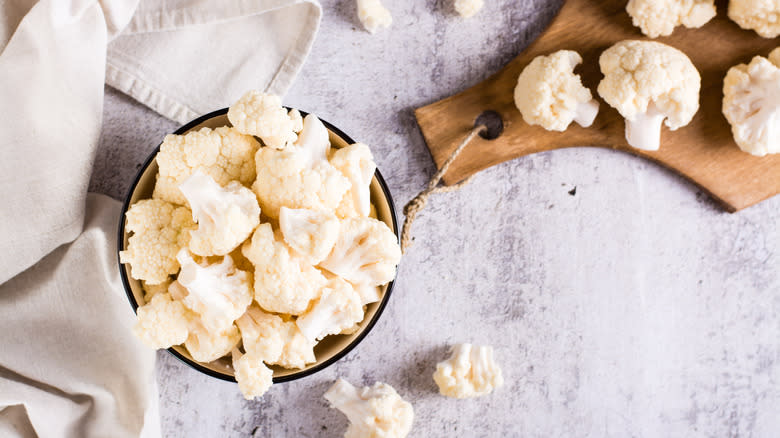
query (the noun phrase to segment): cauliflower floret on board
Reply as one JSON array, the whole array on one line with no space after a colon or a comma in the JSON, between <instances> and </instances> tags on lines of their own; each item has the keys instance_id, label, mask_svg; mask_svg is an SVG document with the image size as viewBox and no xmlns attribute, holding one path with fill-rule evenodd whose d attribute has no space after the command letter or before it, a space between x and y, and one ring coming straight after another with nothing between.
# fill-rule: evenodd
<instances>
[{"instance_id":1,"label":"cauliflower floret on board","mask_svg":"<svg viewBox=\"0 0 780 438\"><path fill-rule=\"evenodd\" d=\"M633 147L646 150L657 150L660 146L660 136L661 126L664 121L670 130L675 130L690 123L699 108L699 95L701 80L699 73L688 57L682 52L670 46L656 42L627 40L617 43L603 52L599 60L601 70L605 77L598 86L598 92L607 103L616 109L625 119L626 140Z\"/></svg>"},{"instance_id":2,"label":"cauliflower floret on board","mask_svg":"<svg viewBox=\"0 0 780 438\"><path fill-rule=\"evenodd\" d=\"M194 317L181 301L175 300L167 293L156 293L148 304L138 307L136 323L133 328L133 333L145 344L154 349L166 348L184 343L188 336L190 325Z\"/></svg>"},{"instance_id":3,"label":"cauliflower floret on board","mask_svg":"<svg viewBox=\"0 0 780 438\"><path fill-rule=\"evenodd\" d=\"M265 145L278 149L282 149L297 139L296 131L300 131L300 114L297 110L288 112L282 105L280 96L262 93L256 90L251 90L246 93L229 108L227 116L231 124L241 133L259 137Z\"/></svg>"},{"instance_id":4,"label":"cauliflower floret on board","mask_svg":"<svg viewBox=\"0 0 780 438\"><path fill-rule=\"evenodd\" d=\"M308 115L304 120L302 130L297 141L283 150L276 150L272 148L260 148L255 157L257 171L257 179L252 187L259 200L261 209L266 216L274 219L278 218L281 207L334 211L337 208L349 186L349 180L330 164L327 159L330 143L327 128L314 115Z\"/></svg>"},{"instance_id":5,"label":"cauliflower floret on board","mask_svg":"<svg viewBox=\"0 0 780 438\"><path fill-rule=\"evenodd\" d=\"M753 30L762 37L767 38L774 38L780 35L780 0L729 0L728 13L729 18L738 24L742 29Z\"/></svg>"},{"instance_id":6,"label":"cauliflower floret on board","mask_svg":"<svg viewBox=\"0 0 780 438\"><path fill-rule=\"evenodd\" d=\"M713 0L629 0L626 9L628 13L632 18L633 24L641 29L642 33L652 38L671 35L675 27L682 25L688 28L699 28L711 20L716 14L716 8Z\"/></svg>"},{"instance_id":7,"label":"cauliflower floret on board","mask_svg":"<svg viewBox=\"0 0 780 438\"><path fill-rule=\"evenodd\" d=\"M493 348L489 346L473 346L469 344L459 344L452 347L452 356L448 360L438 363L433 378L439 388L441 394L452 398L466 398L483 396L503 385L503 379L500 367L496 363L494 359Z\"/></svg>"},{"instance_id":8,"label":"cauliflower floret on board","mask_svg":"<svg viewBox=\"0 0 780 438\"><path fill-rule=\"evenodd\" d=\"M365 217L369 215L371 206L370 197L370 185L376 170L376 165L369 147L361 143L355 143L334 152L330 160L331 165L337 169L349 180L350 185L335 213L341 218L352 217Z\"/></svg>"},{"instance_id":9,"label":"cauliflower floret on board","mask_svg":"<svg viewBox=\"0 0 780 438\"><path fill-rule=\"evenodd\" d=\"M319 211L303 209L290 209L283 206L280 211L279 222L279 227L285 242L300 255L307 258L310 264L315 265L324 259L331 251L339 235L339 220L333 213L326 211Z\"/></svg>"},{"instance_id":10,"label":"cauliflower floret on board","mask_svg":"<svg viewBox=\"0 0 780 438\"><path fill-rule=\"evenodd\" d=\"M368 32L373 34L381 28L388 28L392 23L392 17L389 11L382 4L380 0L357 0L358 17L361 23Z\"/></svg>"},{"instance_id":11,"label":"cauliflower floret on board","mask_svg":"<svg viewBox=\"0 0 780 438\"><path fill-rule=\"evenodd\" d=\"M252 400L257 397L260 397L268 391L272 385L273 381L273 371L264 364L262 359L248 354L242 354L235 348L232 353L232 363L236 380L239 388L246 400Z\"/></svg>"},{"instance_id":12,"label":"cauliflower floret on board","mask_svg":"<svg viewBox=\"0 0 780 438\"><path fill-rule=\"evenodd\" d=\"M780 48L776 48L770 55L770 60L756 55L748 65L740 64L731 68L724 79L722 111L731 126L734 139L741 150L756 156L764 156L768 154L780 153Z\"/></svg>"},{"instance_id":13,"label":"cauliflower floret on board","mask_svg":"<svg viewBox=\"0 0 780 438\"><path fill-rule=\"evenodd\" d=\"M227 328L220 331L208 331L201 323L197 322L190 327L190 332L184 344L187 349L194 360L206 363L216 360L230 353L237 345L241 338L238 328L232 324Z\"/></svg>"},{"instance_id":14,"label":"cauliflower floret on board","mask_svg":"<svg viewBox=\"0 0 780 438\"><path fill-rule=\"evenodd\" d=\"M280 235L275 235L271 225L266 223L259 226L255 231L251 240L245 243L242 249L244 255L255 265L254 282L255 301L266 311L294 315L298 315L306 311L311 301L317 298L326 282L325 277L315 268L302 258L292 253L291 249L285 244Z\"/></svg>"},{"instance_id":15,"label":"cauliflower floret on board","mask_svg":"<svg viewBox=\"0 0 780 438\"><path fill-rule=\"evenodd\" d=\"M236 181L232 181L223 188L211 177L198 169L188 178L179 187L189 203L193 217L198 224L198 228L190 233L191 237L189 247L192 252L201 256L224 255L230 253L249 237L254 229L260 223L260 208L253 192Z\"/></svg>"},{"instance_id":16,"label":"cauliflower floret on board","mask_svg":"<svg viewBox=\"0 0 780 438\"><path fill-rule=\"evenodd\" d=\"M355 284L378 286L391 281L395 276L396 267L401 257L401 251L395 235L385 223L372 218L349 218L341 221L339 236L330 254L321 262L320 266L337 275Z\"/></svg>"},{"instance_id":17,"label":"cauliflower floret on board","mask_svg":"<svg viewBox=\"0 0 780 438\"><path fill-rule=\"evenodd\" d=\"M350 283L335 276L329 280L321 295L313 304L310 310L297 318L296 324L309 341L315 342L329 335L335 335L353 327L364 318L362 298Z\"/></svg>"},{"instance_id":18,"label":"cauliflower floret on board","mask_svg":"<svg viewBox=\"0 0 780 438\"><path fill-rule=\"evenodd\" d=\"M581 56L576 51L562 50L549 55L536 57L523 70L519 76L514 93L515 104L527 124L539 125L548 130L564 131L573 120L583 127L591 126L598 113L599 105L593 98L590 90L583 86L580 76L573 73L574 67L582 62Z\"/></svg>"},{"instance_id":19,"label":"cauliflower floret on board","mask_svg":"<svg viewBox=\"0 0 780 438\"><path fill-rule=\"evenodd\" d=\"M157 181L154 189L153 198L160 199L180 205L188 205L183 193L179 190L179 186L198 169L209 175L219 184L223 186L234 180L248 186L254 181L256 176L253 157L260 144L251 136L245 135L230 127L220 127L215 129L205 128L182 135L167 134L156 157L159 170Z\"/></svg>"},{"instance_id":20,"label":"cauliflower floret on board","mask_svg":"<svg viewBox=\"0 0 780 438\"><path fill-rule=\"evenodd\" d=\"M454 5L456 12L460 15L465 18L469 18L475 15L484 5L484 0L455 0Z\"/></svg>"},{"instance_id":21,"label":"cauliflower floret on board","mask_svg":"<svg viewBox=\"0 0 780 438\"><path fill-rule=\"evenodd\" d=\"M131 276L135 279L143 280L150 285L160 284L168 280L168 275L177 273L179 269L179 263L176 259L176 255L181 248L187 247L190 239L190 231L195 228L190 210L185 207L180 207L159 199L146 199L132 205L126 214L126 231L133 234L128 238L128 245L126 250L120 252L120 263L130 263Z\"/></svg>"},{"instance_id":22,"label":"cauliflower floret on board","mask_svg":"<svg viewBox=\"0 0 780 438\"><path fill-rule=\"evenodd\" d=\"M350 423L344 438L382 437L403 438L407 436L411 429L414 417L414 413L412 405L406 401L389 385L379 382L370 387L357 388L345 380L340 378L334 384L324 395L325 399L335 408L343 413L348 419Z\"/></svg>"}]
</instances>

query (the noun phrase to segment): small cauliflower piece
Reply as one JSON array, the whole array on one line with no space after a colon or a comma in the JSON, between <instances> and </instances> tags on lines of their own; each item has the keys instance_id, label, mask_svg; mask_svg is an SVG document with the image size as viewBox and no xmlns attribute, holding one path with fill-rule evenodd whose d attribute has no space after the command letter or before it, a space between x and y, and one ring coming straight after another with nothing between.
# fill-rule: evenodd
<instances>
[{"instance_id":1,"label":"small cauliflower piece","mask_svg":"<svg viewBox=\"0 0 780 438\"><path fill-rule=\"evenodd\" d=\"M335 335L353 327L362 320L364 315L361 295L353 288L351 284L337 277L329 280L320 297L313 304L310 310L297 318L296 324L306 338L311 342L315 342L329 335Z\"/></svg>"},{"instance_id":2,"label":"small cauliflower piece","mask_svg":"<svg viewBox=\"0 0 780 438\"><path fill-rule=\"evenodd\" d=\"M734 139L741 150L757 156L780 153L780 48L776 48L770 55L769 59L756 55L748 65L740 64L731 68L724 79L722 111L731 126Z\"/></svg>"},{"instance_id":3,"label":"small cauliflower piece","mask_svg":"<svg viewBox=\"0 0 780 438\"><path fill-rule=\"evenodd\" d=\"M371 207L370 196L370 185L376 170L376 165L369 147L361 143L356 143L335 151L329 162L349 180L350 187L344 196L336 212L340 218L352 217L364 217L369 216Z\"/></svg>"},{"instance_id":4,"label":"small cauliflower piece","mask_svg":"<svg viewBox=\"0 0 780 438\"><path fill-rule=\"evenodd\" d=\"M473 16L482 8L484 4L484 0L454 0L454 7L457 13L461 16L465 18L469 18Z\"/></svg>"},{"instance_id":5,"label":"small cauliflower piece","mask_svg":"<svg viewBox=\"0 0 780 438\"><path fill-rule=\"evenodd\" d=\"M450 359L438 363L433 378L439 388L441 394L449 397L460 398L467 398L483 396L503 385L501 370L495 362L492 347L488 346L473 346L469 344L460 344L452 347L452 355Z\"/></svg>"},{"instance_id":6,"label":"small cauliflower piece","mask_svg":"<svg viewBox=\"0 0 780 438\"><path fill-rule=\"evenodd\" d=\"M220 331L209 331L200 323L196 323L191 326L189 335L184 344L187 349L194 360L206 363L216 360L230 353L237 345L242 338L236 326L231 324L228 328Z\"/></svg>"},{"instance_id":7,"label":"small cauliflower piece","mask_svg":"<svg viewBox=\"0 0 780 438\"><path fill-rule=\"evenodd\" d=\"M292 122L292 128L296 135L303 129L303 119L301 113L296 109L292 109L288 112L288 116Z\"/></svg>"},{"instance_id":8,"label":"small cauliflower piece","mask_svg":"<svg viewBox=\"0 0 780 438\"><path fill-rule=\"evenodd\" d=\"M633 24L641 29L642 33L652 38L671 35L675 27L682 25L688 28L699 28L711 20L716 14L716 8L713 0L629 0L626 9L628 13L632 18Z\"/></svg>"},{"instance_id":9,"label":"small cauliflower piece","mask_svg":"<svg viewBox=\"0 0 780 438\"><path fill-rule=\"evenodd\" d=\"M728 13L729 18L738 24L742 29L753 30L762 37L767 38L774 38L780 35L780 0L729 0Z\"/></svg>"},{"instance_id":10,"label":"small cauliflower piece","mask_svg":"<svg viewBox=\"0 0 780 438\"><path fill-rule=\"evenodd\" d=\"M379 286L392 280L395 276L395 269L401 258L401 251L395 235L385 223L372 218L349 218L341 221L339 236L337 241L328 257L320 263L320 266L352 283L370 286Z\"/></svg>"},{"instance_id":11,"label":"small cauliflower piece","mask_svg":"<svg viewBox=\"0 0 780 438\"><path fill-rule=\"evenodd\" d=\"M176 259L177 252L188 245L190 238L190 231L195 228L190 210L185 207L178 207L168 202L157 199L146 199L132 205L126 214L126 229L128 233L134 233L129 237L127 249L119 253L121 263L129 263L131 267L131 276L135 279L143 280L149 285L160 284L168 280L168 275L177 273L180 265Z\"/></svg>"},{"instance_id":12,"label":"small cauliflower piece","mask_svg":"<svg viewBox=\"0 0 780 438\"><path fill-rule=\"evenodd\" d=\"M136 323L133 328L133 333L145 344L154 349L166 348L184 343L188 336L189 329L193 316L181 301L173 300L169 293L156 293L148 304L138 307Z\"/></svg>"},{"instance_id":13,"label":"small cauliflower piece","mask_svg":"<svg viewBox=\"0 0 780 438\"><path fill-rule=\"evenodd\" d=\"M690 60L684 53L670 46L656 42L646 41L621 41L603 52L599 61L604 78L598 86L598 92L605 101L620 112L626 122L625 129L627 144L639 149L656 150L660 147L660 133L663 121L672 131L689 124L699 107L699 93L701 82L699 73Z\"/></svg>"},{"instance_id":14,"label":"small cauliflower piece","mask_svg":"<svg viewBox=\"0 0 780 438\"><path fill-rule=\"evenodd\" d=\"M329 211L319 211L304 209L290 209L284 206L280 210L279 226L285 242L300 255L308 259L310 264L315 265L322 261L331 251L339 235L339 219Z\"/></svg>"},{"instance_id":15,"label":"small cauliflower piece","mask_svg":"<svg viewBox=\"0 0 780 438\"><path fill-rule=\"evenodd\" d=\"M297 137L295 129L301 113L289 113L282 105L280 96L262 93L256 90L250 90L237 101L229 107L227 116L231 124L241 133L259 137L265 145L278 149L283 149L290 143L294 142Z\"/></svg>"},{"instance_id":16,"label":"small cauliflower piece","mask_svg":"<svg viewBox=\"0 0 780 438\"><path fill-rule=\"evenodd\" d=\"M574 74L574 67L582 62L582 58L576 51L561 50L546 56L538 56L524 68L519 77L514 93L515 103L523 118L529 125L539 125L548 130L564 131L573 120L583 127L591 126L598 113L599 104L592 96L590 90L583 86L579 75Z\"/></svg>"},{"instance_id":17,"label":"small cauliflower piece","mask_svg":"<svg viewBox=\"0 0 780 438\"><path fill-rule=\"evenodd\" d=\"M389 385L379 382L370 387L356 388L345 380L340 378L335 383L324 395L325 399L335 408L342 412L348 419L350 424L345 434L345 438L362 438L366 437L383 438L403 438L407 436L411 429L414 417L414 413L412 405L401 398L399 394Z\"/></svg>"},{"instance_id":18,"label":"small cauliflower piece","mask_svg":"<svg viewBox=\"0 0 780 438\"><path fill-rule=\"evenodd\" d=\"M286 330L285 327L286 322L279 316L267 313L254 305L249 307L246 313L237 320L236 323L240 331L245 351L253 356L261 359L267 362L273 362L278 361L284 349L284 339L281 334Z\"/></svg>"},{"instance_id":19,"label":"small cauliflower piece","mask_svg":"<svg viewBox=\"0 0 780 438\"><path fill-rule=\"evenodd\" d=\"M388 28L392 23L392 17L390 13L382 4L380 0L357 0L358 17L361 23L368 32L373 34L380 28Z\"/></svg>"},{"instance_id":20,"label":"small cauliflower piece","mask_svg":"<svg viewBox=\"0 0 780 438\"><path fill-rule=\"evenodd\" d=\"M201 265L195 261L185 248L177 254L177 259L181 265L181 270L176 281L189 292L182 301L188 308L200 315L203 325L207 330L217 332L225 330L238 318L243 315L253 298L252 278L249 273L236 269L231 256L225 256L220 263L210 264L204 261Z\"/></svg>"},{"instance_id":21,"label":"small cauliflower piece","mask_svg":"<svg viewBox=\"0 0 780 438\"><path fill-rule=\"evenodd\" d=\"M156 157L156 161L159 167L159 172L154 190L153 198L187 206L186 199L178 187L198 169L209 175L221 186L227 185L230 181L236 180L246 186L250 186L256 177L254 160L252 159L260 144L251 136L245 135L230 127L220 127L215 129L204 128L181 135L167 135L164 140Z\"/></svg>"},{"instance_id":22,"label":"small cauliflower piece","mask_svg":"<svg viewBox=\"0 0 780 438\"><path fill-rule=\"evenodd\" d=\"M190 233L191 237L189 247L192 252L200 256L224 255L229 253L236 248L249 237L254 229L260 223L260 208L253 192L236 181L232 181L223 188L211 177L198 169L178 187L184 195L190 206L194 220L198 223L198 228Z\"/></svg>"},{"instance_id":23,"label":"small cauliflower piece","mask_svg":"<svg viewBox=\"0 0 780 438\"><path fill-rule=\"evenodd\" d=\"M337 208L349 186L349 180L330 164L327 159L330 148L329 135L327 129L317 117L310 114L303 120L303 128L296 142L283 150L268 148L260 148L255 157L257 171L257 181L251 186L258 198L263 213L270 218L278 219L281 207L334 211Z\"/></svg>"},{"instance_id":24,"label":"small cauliflower piece","mask_svg":"<svg viewBox=\"0 0 780 438\"><path fill-rule=\"evenodd\" d=\"M253 356L248 354L243 354L235 348L232 353L232 361L235 377L241 392L246 400L252 400L257 397L260 397L268 391L272 385L273 381L273 371L264 364L262 359Z\"/></svg>"}]
</instances>

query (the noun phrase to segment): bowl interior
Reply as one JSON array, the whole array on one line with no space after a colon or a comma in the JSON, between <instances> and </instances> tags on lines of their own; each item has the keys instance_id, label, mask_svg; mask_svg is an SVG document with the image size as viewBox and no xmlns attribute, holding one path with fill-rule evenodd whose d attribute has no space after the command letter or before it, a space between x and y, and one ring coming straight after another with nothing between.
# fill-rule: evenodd
<instances>
[{"instance_id":1,"label":"bowl interior","mask_svg":"<svg viewBox=\"0 0 780 438\"><path fill-rule=\"evenodd\" d=\"M299 371L273 366L274 382L288 381L313 373L333 363L359 343L377 320L388 299L393 282L381 287L381 301L367 305L364 319L355 333L348 335L327 336L315 346L316 362ZM377 218L387 224L397 236L398 232L392 201L378 170L370 184L371 202L376 211ZM233 370L229 358L222 358L210 363L203 363L195 361L183 346L174 346L168 350L191 366L205 373L222 379L234 381ZM121 220L124 225L124 213L129 206L140 200L151 198L158 170L156 159L150 159L140 173L129 197L126 201ZM213 128L230 125L224 109L213 113L184 126L175 133L180 134L206 127ZM131 278L129 266L120 265L120 272L134 310L138 307L138 303L144 303L141 281ZM351 139L323 120L329 131L332 147L340 148L352 143ZM127 248L128 236L123 225L120 229L120 250ZM152 155L156 155L158 148Z\"/></svg>"}]
</instances>

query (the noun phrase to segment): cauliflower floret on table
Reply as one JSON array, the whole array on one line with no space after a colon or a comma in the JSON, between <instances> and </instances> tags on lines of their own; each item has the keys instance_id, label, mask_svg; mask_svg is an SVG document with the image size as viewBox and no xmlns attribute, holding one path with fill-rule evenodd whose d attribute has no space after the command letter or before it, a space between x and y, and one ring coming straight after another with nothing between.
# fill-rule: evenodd
<instances>
[{"instance_id":1,"label":"cauliflower floret on table","mask_svg":"<svg viewBox=\"0 0 780 438\"><path fill-rule=\"evenodd\" d=\"M688 28L699 28L711 20L716 14L716 8L713 0L629 0L626 9L628 13L632 18L633 24L641 29L642 33L652 38L671 35L675 27L682 25Z\"/></svg>"},{"instance_id":2,"label":"cauliflower floret on table","mask_svg":"<svg viewBox=\"0 0 780 438\"><path fill-rule=\"evenodd\" d=\"M297 137L297 132L301 130L300 113L296 110L288 111L283 107L280 96L262 93L256 90L251 90L245 94L229 108L227 116L231 124L242 133L259 137L265 145L278 149L283 149L290 143L294 142Z\"/></svg>"},{"instance_id":3,"label":"cauliflower floret on table","mask_svg":"<svg viewBox=\"0 0 780 438\"><path fill-rule=\"evenodd\" d=\"M232 353L232 363L235 377L241 392L246 400L252 400L257 397L260 397L269 390L273 382L273 371L264 364L262 359L248 354L241 354L236 348Z\"/></svg>"},{"instance_id":4,"label":"cauliflower floret on table","mask_svg":"<svg viewBox=\"0 0 780 438\"><path fill-rule=\"evenodd\" d=\"M355 143L334 152L330 160L331 165L337 169L349 180L350 185L335 213L341 218L352 217L364 217L369 216L371 207L370 196L370 185L376 170L376 166L372 153L367 145L360 143Z\"/></svg>"},{"instance_id":5,"label":"cauliflower floret on table","mask_svg":"<svg viewBox=\"0 0 780 438\"><path fill-rule=\"evenodd\" d=\"M148 304L138 307L136 323L133 328L133 333L145 344L154 349L165 348L181 344L187 339L192 321L195 316L180 301L172 299L171 295L167 293L156 293Z\"/></svg>"},{"instance_id":6,"label":"cauliflower floret on table","mask_svg":"<svg viewBox=\"0 0 780 438\"><path fill-rule=\"evenodd\" d=\"M315 344L307 339L293 321L285 321L281 317L267 313L255 306L251 306L246 313L237 322L240 329L245 351L254 357L261 359L268 364L277 365L287 368L300 369L316 360L313 349Z\"/></svg>"},{"instance_id":7,"label":"cauliflower floret on table","mask_svg":"<svg viewBox=\"0 0 780 438\"><path fill-rule=\"evenodd\" d=\"M740 64L731 68L724 79L722 112L731 125L733 137L740 149L756 156L764 156L768 154L780 153L780 48L776 48L770 55L769 59L756 55L748 65Z\"/></svg>"},{"instance_id":8,"label":"cauliflower floret on table","mask_svg":"<svg viewBox=\"0 0 780 438\"><path fill-rule=\"evenodd\" d=\"M515 104L527 124L539 125L548 130L564 131L573 120L583 127L591 126L598 113L599 105L593 98L590 90L583 86L580 76L573 73L574 67L582 62L581 56L576 51L562 50L549 55L536 57L523 70L519 76L514 93Z\"/></svg>"},{"instance_id":9,"label":"cauliflower floret on table","mask_svg":"<svg viewBox=\"0 0 780 438\"><path fill-rule=\"evenodd\" d=\"M191 237L189 247L192 252L201 256L224 255L229 253L236 248L249 237L254 229L260 223L260 208L253 192L236 181L232 181L223 188L211 177L198 169L178 187L189 202L193 217L198 224L198 228L190 233Z\"/></svg>"},{"instance_id":10,"label":"cauliflower floret on table","mask_svg":"<svg viewBox=\"0 0 780 438\"><path fill-rule=\"evenodd\" d=\"M473 346L469 344L460 344L453 347L451 359L438 363L433 378L439 388L441 394L449 397L462 398L479 397L490 393L494 389L503 385L503 379L500 367L495 363L492 346Z\"/></svg>"},{"instance_id":11,"label":"cauliflower floret on table","mask_svg":"<svg viewBox=\"0 0 780 438\"><path fill-rule=\"evenodd\" d=\"M324 259L331 251L339 235L339 220L333 213L326 211L319 211L304 209L290 209L283 206L280 211L279 222L279 227L285 242L298 254L307 258L310 264L315 265Z\"/></svg>"},{"instance_id":12,"label":"cauliflower floret on table","mask_svg":"<svg viewBox=\"0 0 780 438\"><path fill-rule=\"evenodd\" d=\"M311 342L315 342L329 335L335 335L353 327L364 318L362 299L361 295L356 291L350 283L337 277L329 280L321 295L313 304L310 310L297 318L296 324L306 338Z\"/></svg>"},{"instance_id":13,"label":"cauliflower floret on table","mask_svg":"<svg viewBox=\"0 0 780 438\"><path fill-rule=\"evenodd\" d=\"M482 8L484 4L484 0L454 0L454 8L458 14L465 18L469 18L473 16Z\"/></svg>"},{"instance_id":14,"label":"cauliflower floret on table","mask_svg":"<svg viewBox=\"0 0 780 438\"><path fill-rule=\"evenodd\" d=\"M272 148L260 148L255 157L257 171L257 181L251 186L258 198L263 213L270 218L278 219L281 207L334 211L337 208L349 186L349 180L330 164L327 159L330 143L327 128L314 115L307 115L303 122L303 128L296 142L283 150L276 150Z\"/></svg>"},{"instance_id":15,"label":"cauliflower floret on table","mask_svg":"<svg viewBox=\"0 0 780 438\"><path fill-rule=\"evenodd\" d=\"M598 92L605 101L617 110L625 119L626 141L633 147L646 150L657 150L660 146L660 133L663 121L672 131L689 124L699 107L699 95L701 80L699 73L690 60L684 53L670 46L656 42L644 41L623 41L614 45L602 53L599 60L601 70L605 77L598 86Z\"/></svg>"},{"instance_id":16,"label":"cauliflower floret on table","mask_svg":"<svg viewBox=\"0 0 780 438\"><path fill-rule=\"evenodd\" d=\"M339 236L330 254L318 265L354 284L377 286L390 282L395 277L395 269L401 258L401 252L396 236L384 222L371 218L349 218L341 221Z\"/></svg>"},{"instance_id":17,"label":"cauliflower floret on table","mask_svg":"<svg viewBox=\"0 0 780 438\"><path fill-rule=\"evenodd\" d=\"M729 18L738 24L742 29L753 30L762 37L767 38L774 38L780 35L780 0L729 0L728 13Z\"/></svg>"},{"instance_id":18,"label":"cauliflower floret on table","mask_svg":"<svg viewBox=\"0 0 780 438\"><path fill-rule=\"evenodd\" d=\"M266 223L259 226L255 231L251 240L245 243L242 249L244 255L255 265L254 282L255 301L266 311L294 315L298 315L306 311L311 301L317 298L326 282L325 277L315 268L302 258L293 254L290 248L285 244L280 235L275 235L271 225Z\"/></svg>"},{"instance_id":19,"label":"cauliflower floret on table","mask_svg":"<svg viewBox=\"0 0 780 438\"><path fill-rule=\"evenodd\" d=\"M241 338L238 328L232 324L226 329L219 331L209 331L200 323L196 321L190 328L190 332L184 344L187 349L194 360L206 363L216 360L230 353L237 345Z\"/></svg>"},{"instance_id":20,"label":"cauliflower floret on table","mask_svg":"<svg viewBox=\"0 0 780 438\"><path fill-rule=\"evenodd\" d=\"M132 278L143 280L149 285L155 285L165 282L170 274L176 274L179 269L179 263L176 259L176 255L180 249L186 247L189 243L191 230L195 228L190 210L185 207L179 207L165 201L157 199L146 199L132 205L126 214L126 229L128 233L134 233L129 237L127 249L119 253L121 263L130 263Z\"/></svg>"},{"instance_id":21,"label":"cauliflower floret on table","mask_svg":"<svg viewBox=\"0 0 780 438\"><path fill-rule=\"evenodd\" d=\"M324 398L335 408L342 412L348 419L350 423L344 438L362 438L366 437L403 438L407 436L411 429L414 417L414 413L412 405L406 401L389 385L379 382L370 387L357 388L343 379L338 379L332 387L324 394Z\"/></svg>"},{"instance_id":22,"label":"cauliflower floret on table","mask_svg":"<svg viewBox=\"0 0 780 438\"><path fill-rule=\"evenodd\" d=\"M358 17L361 23L368 32L373 34L381 28L388 28L392 23L392 17L390 13L382 4L380 0L357 0Z\"/></svg>"},{"instance_id":23,"label":"cauliflower floret on table","mask_svg":"<svg viewBox=\"0 0 780 438\"><path fill-rule=\"evenodd\" d=\"M166 135L156 159L159 169L157 181L152 198L160 199L177 204L186 205L186 199L178 187L198 169L209 175L219 184L223 186L234 180L248 186L256 179L255 164L253 158L260 145L252 136L242 134L230 127L220 127L215 129L205 128L182 135Z\"/></svg>"}]
</instances>

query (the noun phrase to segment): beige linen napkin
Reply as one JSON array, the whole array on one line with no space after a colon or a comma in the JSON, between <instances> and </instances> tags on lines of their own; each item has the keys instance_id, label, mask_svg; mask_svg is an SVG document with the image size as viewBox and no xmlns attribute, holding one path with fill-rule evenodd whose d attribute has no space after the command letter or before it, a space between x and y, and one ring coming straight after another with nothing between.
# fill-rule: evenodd
<instances>
[{"instance_id":1,"label":"beige linen napkin","mask_svg":"<svg viewBox=\"0 0 780 438\"><path fill-rule=\"evenodd\" d=\"M116 87L168 117L181 121L226 105L247 89L256 88L284 94L305 59L317 30L321 12L317 0L170 0L165 2L128 0L0 0L0 223L0 436L82 437L160 436L154 375L154 353L138 343L129 332L134 318L118 279L115 241L119 215L119 203L101 195L87 195L86 191L101 124L104 81Z\"/></svg>"}]
</instances>

